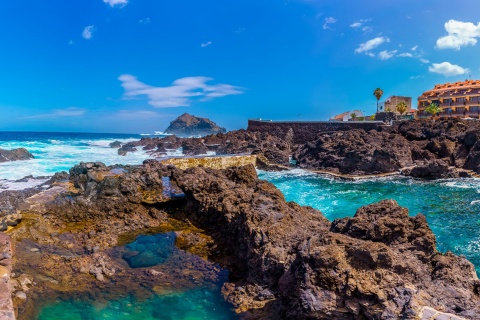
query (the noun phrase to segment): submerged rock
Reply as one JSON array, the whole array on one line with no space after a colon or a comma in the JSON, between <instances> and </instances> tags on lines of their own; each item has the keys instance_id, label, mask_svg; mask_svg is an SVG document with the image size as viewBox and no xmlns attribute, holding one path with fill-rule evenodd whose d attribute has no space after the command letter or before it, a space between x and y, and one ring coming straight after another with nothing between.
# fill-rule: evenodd
<instances>
[{"instance_id":1,"label":"submerged rock","mask_svg":"<svg viewBox=\"0 0 480 320\"><path fill-rule=\"evenodd\" d=\"M0 149L0 163L3 162L33 159L34 157L29 151L24 148L18 148L16 149L10 150Z\"/></svg>"}]
</instances>

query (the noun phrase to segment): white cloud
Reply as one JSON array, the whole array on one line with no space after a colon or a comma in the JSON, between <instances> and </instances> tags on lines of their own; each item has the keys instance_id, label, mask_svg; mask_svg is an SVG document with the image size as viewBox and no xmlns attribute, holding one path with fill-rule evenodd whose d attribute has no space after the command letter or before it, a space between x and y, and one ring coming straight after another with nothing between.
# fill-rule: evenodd
<instances>
[{"instance_id":1,"label":"white cloud","mask_svg":"<svg viewBox=\"0 0 480 320\"><path fill-rule=\"evenodd\" d=\"M429 67L429 71L433 73L441 74L445 76L452 76L464 74L468 73L469 71L468 69L452 64L449 62L444 62L440 63L434 63Z\"/></svg>"},{"instance_id":2,"label":"white cloud","mask_svg":"<svg viewBox=\"0 0 480 320\"><path fill-rule=\"evenodd\" d=\"M377 37L359 45L359 46L355 51L355 53L365 53L369 55L371 55L367 53L380 45L386 42L390 42L390 39L386 37Z\"/></svg>"},{"instance_id":3,"label":"white cloud","mask_svg":"<svg viewBox=\"0 0 480 320\"><path fill-rule=\"evenodd\" d=\"M92 38L93 34L93 33L95 30L95 29L94 25L89 26L85 27L82 33L82 36L83 38L88 40Z\"/></svg>"},{"instance_id":4,"label":"white cloud","mask_svg":"<svg viewBox=\"0 0 480 320\"><path fill-rule=\"evenodd\" d=\"M73 107L68 107L70 108L60 109L53 109L51 113L45 114L34 115L25 117L23 117L29 119L44 118L48 118L69 117L75 117L84 115L87 111L84 109Z\"/></svg>"},{"instance_id":5,"label":"white cloud","mask_svg":"<svg viewBox=\"0 0 480 320\"><path fill-rule=\"evenodd\" d=\"M408 79L414 80L418 79L424 76L418 75L414 76L410 76L410 78Z\"/></svg>"},{"instance_id":6,"label":"white cloud","mask_svg":"<svg viewBox=\"0 0 480 320\"><path fill-rule=\"evenodd\" d=\"M427 64L431 62L427 59L421 58L419 59L422 63Z\"/></svg>"},{"instance_id":7,"label":"white cloud","mask_svg":"<svg viewBox=\"0 0 480 320\"><path fill-rule=\"evenodd\" d=\"M396 56L400 57L404 57L413 58L413 55L411 53L407 52L405 53L401 53Z\"/></svg>"},{"instance_id":8,"label":"white cloud","mask_svg":"<svg viewBox=\"0 0 480 320\"><path fill-rule=\"evenodd\" d=\"M351 24L350 23L350 27L355 28L359 28L365 25L366 22L370 22L372 20L370 19L363 19L356 21Z\"/></svg>"},{"instance_id":9,"label":"white cloud","mask_svg":"<svg viewBox=\"0 0 480 320\"><path fill-rule=\"evenodd\" d=\"M328 30L326 29L331 29L329 25L332 24L336 23L338 21L334 18L332 17L328 17L324 19L323 29Z\"/></svg>"},{"instance_id":10,"label":"white cloud","mask_svg":"<svg viewBox=\"0 0 480 320\"><path fill-rule=\"evenodd\" d=\"M410 51L416 51L418 49L418 45L416 45L410 49L412 50Z\"/></svg>"},{"instance_id":11,"label":"white cloud","mask_svg":"<svg viewBox=\"0 0 480 320\"><path fill-rule=\"evenodd\" d=\"M212 43L213 42L209 41L205 43L201 43L201 48L203 48L211 45Z\"/></svg>"},{"instance_id":12,"label":"white cloud","mask_svg":"<svg viewBox=\"0 0 480 320\"><path fill-rule=\"evenodd\" d=\"M147 24L151 23L151 20L148 16L147 18L141 19L139 20L139 24Z\"/></svg>"},{"instance_id":13,"label":"white cloud","mask_svg":"<svg viewBox=\"0 0 480 320\"><path fill-rule=\"evenodd\" d=\"M175 80L170 87L154 87L138 81L136 77L128 74L123 74L119 78L125 91L124 98L134 98L138 96L147 96L149 100L149 104L155 107L162 108L189 106L194 100L201 100L203 101L215 98L245 93L242 88L226 84L210 85L206 83L214 79L206 77L188 77Z\"/></svg>"},{"instance_id":14,"label":"white cloud","mask_svg":"<svg viewBox=\"0 0 480 320\"><path fill-rule=\"evenodd\" d=\"M396 54L397 50L393 50L391 51L383 50L385 51L381 51L378 56L380 60L387 60L391 58Z\"/></svg>"},{"instance_id":15,"label":"white cloud","mask_svg":"<svg viewBox=\"0 0 480 320\"><path fill-rule=\"evenodd\" d=\"M115 5L119 5L123 6L127 4L128 2L128 0L103 0L104 3L108 4L112 7L117 6Z\"/></svg>"},{"instance_id":16,"label":"white cloud","mask_svg":"<svg viewBox=\"0 0 480 320\"><path fill-rule=\"evenodd\" d=\"M453 49L460 50L461 47L470 45L473 46L478 42L476 38L480 37L480 22L476 24L469 22L465 22L454 20L452 19L445 23L445 28L448 34L445 36L438 39L436 43L436 47L440 49Z\"/></svg>"}]
</instances>

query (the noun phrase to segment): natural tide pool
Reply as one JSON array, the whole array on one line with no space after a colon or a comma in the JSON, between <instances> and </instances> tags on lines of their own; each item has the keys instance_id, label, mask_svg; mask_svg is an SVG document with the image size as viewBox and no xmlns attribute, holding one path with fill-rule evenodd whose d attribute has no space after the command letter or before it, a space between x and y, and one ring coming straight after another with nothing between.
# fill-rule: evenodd
<instances>
[{"instance_id":1,"label":"natural tide pool","mask_svg":"<svg viewBox=\"0 0 480 320\"><path fill-rule=\"evenodd\" d=\"M168 282L167 286L160 281L152 287L145 285L138 297L127 293L112 298L109 294L108 289L94 295L101 299L71 297L50 302L43 305L36 319L41 320L101 320L105 319L120 320L199 320L203 319L216 320L226 320L237 319L229 304L225 302L221 294L221 288L224 282L228 280L228 274L226 270L218 269L216 280L212 281L210 276L205 273L203 280L201 263L195 273L191 273L192 263L201 258L175 248L175 232L167 232L150 235L140 235L132 242L113 250L113 252L120 252L118 257L126 262L131 271L140 269L158 276L165 277L167 272L189 274L195 285L186 288L175 282ZM162 266L163 269L155 270L150 267Z\"/></svg>"},{"instance_id":2,"label":"natural tide pool","mask_svg":"<svg viewBox=\"0 0 480 320\"><path fill-rule=\"evenodd\" d=\"M463 179L432 181L423 181L400 177L353 181L344 181L335 179L301 170L294 170L289 172L259 172L259 178L269 181L282 191L288 201L294 201L301 205L307 205L319 210L330 220L354 215L358 208L385 199L394 199L402 206L408 208L411 216L422 212L426 217L428 222L437 239L437 249L442 252L449 250L458 255L465 255L476 267L478 273L480 273L480 179Z\"/></svg>"}]
</instances>

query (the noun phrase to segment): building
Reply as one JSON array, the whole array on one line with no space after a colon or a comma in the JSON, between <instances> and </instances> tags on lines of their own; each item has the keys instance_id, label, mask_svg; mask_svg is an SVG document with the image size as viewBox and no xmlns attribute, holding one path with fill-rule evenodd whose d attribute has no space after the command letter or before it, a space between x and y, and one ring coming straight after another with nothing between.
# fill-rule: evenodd
<instances>
[{"instance_id":1,"label":"building","mask_svg":"<svg viewBox=\"0 0 480 320\"><path fill-rule=\"evenodd\" d=\"M449 117L463 117L480 118L480 80L465 80L467 81L441 84L436 84L433 89L425 92L418 98L418 112L417 117L422 118L428 117L431 115L425 112L425 108L432 103L437 104L442 109L438 116Z\"/></svg>"},{"instance_id":2,"label":"building","mask_svg":"<svg viewBox=\"0 0 480 320\"><path fill-rule=\"evenodd\" d=\"M409 114L416 111L412 109L412 99L411 97L399 96L389 96L385 101L383 106L384 108L385 109L381 111L391 112L395 112L393 113L399 114L396 109L396 107L399 103L403 102L407 105L407 109L405 113L405 114Z\"/></svg>"},{"instance_id":3,"label":"building","mask_svg":"<svg viewBox=\"0 0 480 320\"><path fill-rule=\"evenodd\" d=\"M363 118L364 116L362 111L358 110L354 110L352 111L348 111L341 114L337 115L332 118L329 119L329 121L346 121L353 120L352 118L352 114L355 114L355 117L358 118Z\"/></svg>"}]
</instances>

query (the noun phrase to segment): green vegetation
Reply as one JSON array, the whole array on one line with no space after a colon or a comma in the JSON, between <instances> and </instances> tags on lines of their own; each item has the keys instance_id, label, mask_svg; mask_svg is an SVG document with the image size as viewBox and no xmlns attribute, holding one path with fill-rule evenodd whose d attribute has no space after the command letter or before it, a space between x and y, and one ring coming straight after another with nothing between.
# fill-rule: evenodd
<instances>
[{"instance_id":1,"label":"green vegetation","mask_svg":"<svg viewBox=\"0 0 480 320\"><path fill-rule=\"evenodd\" d=\"M406 111L407 111L408 107L406 103L404 102L399 102L401 103L397 104L396 108L397 112L399 112L402 117L403 115Z\"/></svg>"},{"instance_id":2,"label":"green vegetation","mask_svg":"<svg viewBox=\"0 0 480 320\"><path fill-rule=\"evenodd\" d=\"M425 112L430 113L433 119L437 113L438 114L441 110L441 109L437 104L433 103L432 103L425 108Z\"/></svg>"},{"instance_id":3,"label":"green vegetation","mask_svg":"<svg viewBox=\"0 0 480 320\"><path fill-rule=\"evenodd\" d=\"M355 121L357 117L358 116L354 113L351 113L350 115L352 120Z\"/></svg>"},{"instance_id":4,"label":"green vegetation","mask_svg":"<svg viewBox=\"0 0 480 320\"><path fill-rule=\"evenodd\" d=\"M373 93L374 97L375 96L377 100L377 113L378 111L378 107L379 101L383 94L384 93L382 89L380 88L376 88Z\"/></svg>"}]
</instances>

